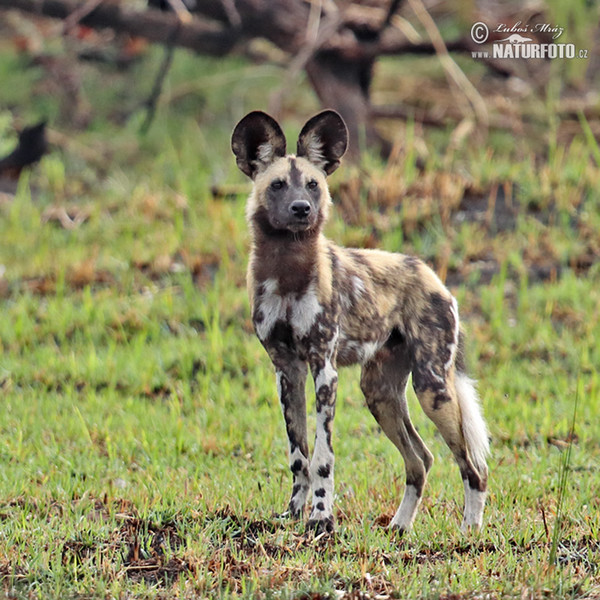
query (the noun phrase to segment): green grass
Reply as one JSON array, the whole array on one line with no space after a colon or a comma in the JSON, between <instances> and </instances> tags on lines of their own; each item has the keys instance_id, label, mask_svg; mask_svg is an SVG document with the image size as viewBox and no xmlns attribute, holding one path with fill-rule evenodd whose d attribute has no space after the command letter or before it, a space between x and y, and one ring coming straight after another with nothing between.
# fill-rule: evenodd
<instances>
[{"instance_id":1,"label":"green grass","mask_svg":"<svg viewBox=\"0 0 600 600\"><path fill-rule=\"evenodd\" d=\"M137 134L144 115L134 111L162 54L155 50L129 73L119 75L106 67L78 66L84 100L91 106L92 120L84 131L71 127L61 97L42 93L47 76L38 68L25 69L8 48L0 47L0 69L16 83L0 95L0 124L0 148L12 146L11 113L26 122L50 114L53 128L68 136L20 184L16 196L0 198L0 588L7 597L60 598L324 597L471 598L580 598L600 594L597 561L600 535L598 415L600 411L599 219L597 145L587 120L569 144L557 140L511 143L505 132L492 133L488 140L450 149L451 132L398 127L400 150L391 165L366 156L362 173L347 165L332 181L337 207L327 232L340 243L370 245L419 254L444 273L458 298L468 334L471 371L477 380L493 439L489 502L481 535L466 539L459 531L463 485L449 452L411 395L412 417L436 457L414 532L397 541L384 530L403 492L403 463L363 405L356 368L342 372L335 428L337 535L329 540L312 540L301 523L277 521L274 514L284 508L291 483L286 464L286 441L269 360L252 332L245 289L247 246L243 194L215 200L210 186L243 183L228 149L231 126L249 109L263 108L280 75L273 67L252 67L237 59L215 62L178 53L156 121L145 138ZM304 85L284 100L292 131L318 106ZM52 215L56 206L86 217L76 228L66 229ZM482 208L475 219L469 201ZM342 201L345 183L354 190ZM571 436L575 398L579 404Z\"/></svg>"}]
</instances>

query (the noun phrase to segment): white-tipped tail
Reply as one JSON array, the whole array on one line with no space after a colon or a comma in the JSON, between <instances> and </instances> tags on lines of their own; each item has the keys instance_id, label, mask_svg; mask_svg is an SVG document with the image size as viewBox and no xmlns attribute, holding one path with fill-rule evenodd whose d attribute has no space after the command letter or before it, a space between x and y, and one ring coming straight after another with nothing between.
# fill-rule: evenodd
<instances>
[{"instance_id":1,"label":"white-tipped tail","mask_svg":"<svg viewBox=\"0 0 600 600\"><path fill-rule=\"evenodd\" d=\"M463 432L470 457L476 469L482 474L487 474L487 458L489 454L489 433L484 419L482 413L481 408L473 380L461 373L457 373L455 379L455 386L461 411Z\"/></svg>"}]
</instances>

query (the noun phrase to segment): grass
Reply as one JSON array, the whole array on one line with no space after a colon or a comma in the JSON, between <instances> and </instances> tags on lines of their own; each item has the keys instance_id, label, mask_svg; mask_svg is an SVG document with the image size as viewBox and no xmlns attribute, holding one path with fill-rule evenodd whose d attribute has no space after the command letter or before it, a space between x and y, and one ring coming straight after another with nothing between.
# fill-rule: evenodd
<instances>
[{"instance_id":1,"label":"grass","mask_svg":"<svg viewBox=\"0 0 600 600\"><path fill-rule=\"evenodd\" d=\"M8 151L15 139L10 126L13 113L25 122L47 115L56 134L54 151L20 181L16 196L0 198L0 463L0 588L7 597L152 598L232 597L581 598L599 596L600 507L598 498L600 446L596 423L600 408L598 331L600 295L597 145L591 123L582 118L579 133L564 141L559 122L548 139L518 142L501 130L485 140L449 144L453 130L424 131L412 123L391 129L397 140L394 157L387 165L369 155L360 170L347 165L331 179L337 208L327 233L340 242L420 254L444 276L458 298L468 333L470 367L477 380L493 439L489 504L482 534L466 539L459 531L463 487L451 456L411 396L412 417L437 458L414 531L403 540L392 539L385 530L403 492L403 466L362 403L356 368L342 373L335 429L338 534L318 541L304 535L303 524L276 520L289 492L285 436L269 361L252 332L244 285L248 241L244 220L244 193L213 198L212 185L243 184L228 150L231 126L245 111L265 106L265 97L279 85L277 69L252 66L237 59L215 62L177 52L156 122L144 138L137 133L144 116L136 108L162 55L154 49L126 74L74 63L56 41L47 41L66 69L77 69L86 128L74 127L60 93L48 94L49 77L41 67L26 67L3 42L0 46L0 71L16 83L0 94L0 147ZM293 131L318 105L304 85L284 102ZM416 70L398 66L408 89L426 89ZM392 86L395 64L386 62L378 74L380 89ZM66 228L56 209L64 209L77 225ZM443 75L428 61L431 80Z\"/></svg>"}]
</instances>

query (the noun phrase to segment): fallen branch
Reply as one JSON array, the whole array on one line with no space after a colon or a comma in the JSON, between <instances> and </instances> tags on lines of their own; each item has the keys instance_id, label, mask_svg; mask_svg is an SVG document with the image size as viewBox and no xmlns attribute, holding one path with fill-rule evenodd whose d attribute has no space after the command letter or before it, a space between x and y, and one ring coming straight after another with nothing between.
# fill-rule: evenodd
<instances>
[{"instance_id":1,"label":"fallen branch","mask_svg":"<svg viewBox=\"0 0 600 600\"><path fill-rule=\"evenodd\" d=\"M84 4L80 6L65 19L63 27L63 34L68 34L74 27L78 25L80 21L96 9L105 0L88 0Z\"/></svg>"},{"instance_id":2,"label":"fallen branch","mask_svg":"<svg viewBox=\"0 0 600 600\"><path fill-rule=\"evenodd\" d=\"M187 23L182 23L178 15L152 10L139 11L125 8L112 2L101 3L78 21L83 25L97 29L110 28L117 31L145 38L153 42L168 44L173 31L181 23L181 27L177 39L177 46L214 56L223 56L230 52L236 42L236 37L231 35L231 29L221 24L196 17ZM57 19L65 20L78 11L80 4L77 0L0 0L0 9L13 9Z\"/></svg>"}]
</instances>

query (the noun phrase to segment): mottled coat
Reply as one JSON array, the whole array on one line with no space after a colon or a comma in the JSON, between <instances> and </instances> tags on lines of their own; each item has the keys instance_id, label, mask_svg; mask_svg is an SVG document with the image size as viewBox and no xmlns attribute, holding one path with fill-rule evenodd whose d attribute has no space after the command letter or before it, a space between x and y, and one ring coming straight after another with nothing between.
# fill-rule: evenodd
<instances>
[{"instance_id":1,"label":"mottled coat","mask_svg":"<svg viewBox=\"0 0 600 600\"><path fill-rule=\"evenodd\" d=\"M287 513L299 517L312 489L312 509L308 524L319 532L333 530L333 489L334 455L331 442L339 366L362 364L361 387L371 412L405 459L406 493L390 526L404 532L412 525L433 458L410 421L405 393L409 375L422 408L437 426L458 463L465 486L465 509L463 529L481 526L487 482L488 434L471 380L466 377L461 359L459 317L456 301L430 268L414 257L380 251L342 248L323 237L322 230L332 204L325 177L336 169L348 143L345 125L337 113L328 110L308 120L299 137L297 155L286 155L286 140L277 122L263 112L251 112L235 128L231 144L241 170L255 181L247 206L247 218L252 237L248 285L255 330L275 366L278 392L286 424L293 486ZM317 425L313 458L309 459L306 422L305 382L309 369L315 382Z\"/></svg>"}]
</instances>

